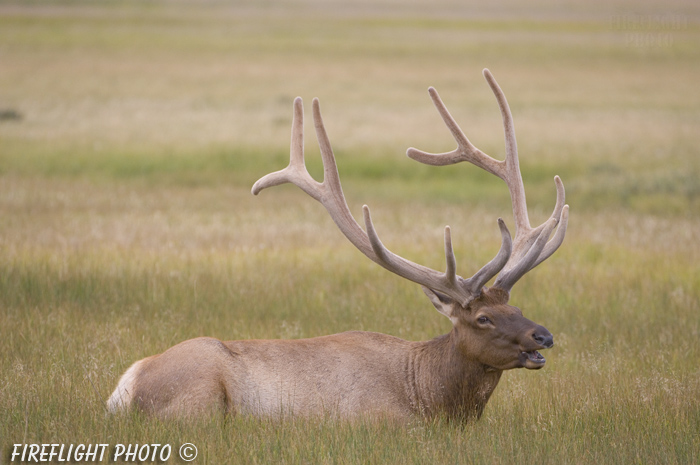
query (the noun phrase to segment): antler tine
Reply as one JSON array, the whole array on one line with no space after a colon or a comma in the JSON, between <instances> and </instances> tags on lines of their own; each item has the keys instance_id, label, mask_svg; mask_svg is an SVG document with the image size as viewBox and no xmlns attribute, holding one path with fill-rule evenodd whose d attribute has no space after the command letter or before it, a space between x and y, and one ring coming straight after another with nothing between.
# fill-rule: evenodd
<instances>
[{"instance_id":1,"label":"antler tine","mask_svg":"<svg viewBox=\"0 0 700 465\"><path fill-rule=\"evenodd\" d=\"M296 185L313 198L319 201L323 192L322 185L313 179L307 171L304 160L304 143L303 124L304 120L303 111L303 102L300 96L294 100L294 105L291 140L290 147L290 161L288 166L282 170L268 174L257 181L253 186L251 191L255 196L263 189L286 183L291 183Z\"/></svg>"},{"instance_id":2,"label":"antler tine","mask_svg":"<svg viewBox=\"0 0 700 465\"><path fill-rule=\"evenodd\" d=\"M500 174L496 174L505 181L509 189L516 228L516 244L520 231L528 231L531 229L528 216L524 187L520 171L516 137L512 115L505 95L493 76L488 69L484 69L483 74L494 94L497 100L502 117L504 130L505 146L505 157Z\"/></svg>"},{"instance_id":3,"label":"antler tine","mask_svg":"<svg viewBox=\"0 0 700 465\"><path fill-rule=\"evenodd\" d=\"M321 154L324 171L324 179L323 183L331 191L342 193L342 189L335 159L331 144L324 125L320 109L320 104L318 99L314 98L312 102L314 125Z\"/></svg>"},{"instance_id":4,"label":"antler tine","mask_svg":"<svg viewBox=\"0 0 700 465\"><path fill-rule=\"evenodd\" d=\"M513 117L504 93L488 69L484 69L483 74L497 100L503 121L506 154L503 162L494 159L477 148L470 142L449 112L434 88L428 88L431 98L442 118L458 145L454 151L438 154L433 154L412 148L408 148L407 155L414 160L430 165L441 166L467 161L499 177L505 181L510 193L516 229L511 256L501 271L501 275L508 275L509 288L525 273L536 266L554 253L564 240L568 219L568 206L564 206L565 192L560 178L556 175L555 180L557 199L553 214L550 219L536 228L531 227L528 215L524 187L520 171ZM560 224L552 240L548 242L549 236L557 224ZM498 283L507 282L499 278Z\"/></svg>"},{"instance_id":5,"label":"antler tine","mask_svg":"<svg viewBox=\"0 0 700 465\"><path fill-rule=\"evenodd\" d=\"M540 238L543 231L548 228L549 222L553 220L558 227L553 237L544 246L540 254L537 258L522 274L534 268L545 260L555 252L563 242L568 224L568 214L569 206L564 204L565 198L565 192L563 184L558 175L554 178L557 194L557 200L552 214L549 219L534 229L530 227L527 230L521 229L514 240L514 248L512 258L504 268L503 273L518 266L519 262L523 261L525 256L529 253L530 249L535 247L533 244ZM549 228L549 233L546 235L547 239L553 230Z\"/></svg>"},{"instance_id":6,"label":"antler tine","mask_svg":"<svg viewBox=\"0 0 700 465\"><path fill-rule=\"evenodd\" d=\"M563 242L568 222L568 208L565 204L565 190L559 175L554 178L557 196L554 211L549 219L536 228L532 229L528 216L526 198L519 163L513 118L505 95L493 76L488 69L484 69L483 73L497 100L502 115L504 130L506 155L503 176L499 176L507 183L510 192L514 217L516 225L516 236L514 240L513 256L507 265L503 268L502 274L509 274L518 268L522 273L512 273L512 276L516 276L511 285L527 272L535 267L553 254ZM538 249L537 244L543 244L543 247L532 263L527 257L531 256L531 249ZM546 242L553 229L552 220L554 225L558 225L557 231L551 241ZM530 263L527 267L522 263ZM542 233L549 231L546 235Z\"/></svg>"},{"instance_id":7,"label":"antler tine","mask_svg":"<svg viewBox=\"0 0 700 465\"><path fill-rule=\"evenodd\" d=\"M555 207L550 219L555 219L559 221L557 231L550 241L546 245L541 254L530 269L534 268L540 263L553 254L563 242L568 223L568 212L569 206L564 204L565 196L565 192L563 184L559 176L555 176L554 179L557 193L557 197ZM546 224L546 222L536 228L530 230L528 237L531 238L530 241L539 234ZM524 239L520 242L524 244L528 243Z\"/></svg>"},{"instance_id":8,"label":"antler tine","mask_svg":"<svg viewBox=\"0 0 700 465\"><path fill-rule=\"evenodd\" d=\"M451 152L436 154L422 151L412 147L407 150L407 156L422 163L435 166L444 166L467 161L497 176L501 177L500 173L501 169L500 166L504 163L494 159L477 148L471 143L454 119L440 97L436 89L432 87L428 87L429 94L440 115L453 136L459 147Z\"/></svg>"},{"instance_id":9,"label":"antler tine","mask_svg":"<svg viewBox=\"0 0 700 465\"><path fill-rule=\"evenodd\" d=\"M548 258L556 251L563 242L566 232L568 224L568 216L569 206L565 205L563 208L556 233L546 245L536 261L530 268L531 269L535 267Z\"/></svg>"},{"instance_id":10,"label":"antler tine","mask_svg":"<svg viewBox=\"0 0 700 465\"><path fill-rule=\"evenodd\" d=\"M410 147L407 151L407 156L422 163L437 166L442 166L467 161L484 170L499 177L505 181L509 189L513 206L513 212L516 225L516 238L519 230L527 231L531 229L529 222L526 205L524 187L520 173L516 139L512 115L504 94L488 69L484 69L483 73L498 102L502 116L504 128L506 155L503 161L496 160L473 145L465 135L448 110L435 89L430 86L429 93L434 104L458 145L454 151L438 154L433 154Z\"/></svg>"},{"instance_id":11,"label":"antler tine","mask_svg":"<svg viewBox=\"0 0 700 465\"><path fill-rule=\"evenodd\" d=\"M525 274L534 267L548 240L551 233L557 225L558 220L554 218L550 218L544 225L542 231L538 234L534 243L527 251L523 257L515 262L512 268L508 269L503 269L496 280L493 286L509 292L514 284Z\"/></svg>"},{"instance_id":12,"label":"antler tine","mask_svg":"<svg viewBox=\"0 0 700 465\"><path fill-rule=\"evenodd\" d=\"M445 275L446 279L451 283L457 283L456 264L456 259L453 248L451 236L451 229L449 226L445 226L444 233L444 246L446 266Z\"/></svg>"},{"instance_id":13,"label":"antler tine","mask_svg":"<svg viewBox=\"0 0 700 465\"><path fill-rule=\"evenodd\" d=\"M313 112L314 124L321 154L324 171L323 194L320 201L340 230L353 245L371 260L377 262L377 258L370 244L366 234L354 218L351 213L344 196L335 158L323 121L318 98L313 98Z\"/></svg>"},{"instance_id":14,"label":"antler tine","mask_svg":"<svg viewBox=\"0 0 700 465\"><path fill-rule=\"evenodd\" d=\"M364 219L370 243L378 259L377 263L389 270L407 279L448 295L465 306L478 295L478 292L471 292L464 284L465 280L456 274L456 261L452 246L450 228L446 225L445 232L445 246L446 270L444 274L410 261L399 256L388 250L379 239L372 221L369 208L365 205L363 209Z\"/></svg>"},{"instance_id":15,"label":"antler tine","mask_svg":"<svg viewBox=\"0 0 700 465\"><path fill-rule=\"evenodd\" d=\"M498 222L502 237L502 246L497 255L474 275L468 279L467 287L474 293L478 293L487 282L502 270L511 256L512 248L512 242L510 233L502 218L498 218Z\"/></svg>"}]
</instances>

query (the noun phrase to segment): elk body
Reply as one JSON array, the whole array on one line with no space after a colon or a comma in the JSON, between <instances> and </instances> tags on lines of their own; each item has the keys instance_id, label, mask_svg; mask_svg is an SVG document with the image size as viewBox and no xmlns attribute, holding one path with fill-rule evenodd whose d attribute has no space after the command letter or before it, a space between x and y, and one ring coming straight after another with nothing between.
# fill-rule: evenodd
<instances>
[{"instance_id":1,"label":"elk body","mask_svg":"<svg viewBox=\"0 0 700 465\"><path fill-rule=\"evenodd\" d=\"M193 415L215 411L264 416L333 414L341 417L370 416L400 419L441 416L461 421L480 416L503 371L516 368L540 369L546 361L538 351L553 346L553 337L547 329L525 318L518 308L508 305L510 291L517 280L556 251L565 237L568 215L562 181L555 176L557 199L552 216L535 229L529 223L511 113L503 93L487 69L483 73L499 104L505 129L506 160L496 161L472 145L451 116L434 89L429 89L432 100L459 146L453 152L433 154L409 148L406 155L425 164L444 165L467 161L505 180L511 196L516 232L513 240L503 220L498 220L502 241L498 255L468 279L457 275L449 227L445 228L446 271L435 271L396 255L383 246L372 223L368 206L363 207L365 230L353 219L343 195L331 146L322 121L318 100L313 100L313 115L324 166L324 182L316 182L305 169L303 147L303 107L300 97L294 101L290 163L286 169L266 175L253 185L253 195L264 189L290 181L323 205L346 238L371 260L399 276L420 284L433 306L453 323L452 331L429 341L413 342L378 333L354 331L309 339L220 341L212 338L189 339L159 354L137 361L125 372L107 403L110 412L133 407L161 416ZM495 276L495 283L489 288L484 286Z\"/></svg>"}]
</instances>

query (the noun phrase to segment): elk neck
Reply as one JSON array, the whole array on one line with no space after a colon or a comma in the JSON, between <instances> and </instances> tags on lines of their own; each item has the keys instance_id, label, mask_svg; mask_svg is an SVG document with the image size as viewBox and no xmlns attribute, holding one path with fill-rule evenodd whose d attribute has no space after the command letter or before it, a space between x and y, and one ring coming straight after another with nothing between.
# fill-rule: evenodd
<instances>
[{"instance_id":1,"label":"elk neck","mask_svg":"<svg viewBox=\"0 0 700 465\"><path fill-rule=\"evenodd\" d=\"M411 404L418 414L428 418L443 415L448 418L462 421L480 417L487 402L499 382L502 372L470 358L459 349L457 341L457 329L453 328L449 333L428 341L416 342L409 353L406 365L406 380Z\"/></svg>"}]
</instances>

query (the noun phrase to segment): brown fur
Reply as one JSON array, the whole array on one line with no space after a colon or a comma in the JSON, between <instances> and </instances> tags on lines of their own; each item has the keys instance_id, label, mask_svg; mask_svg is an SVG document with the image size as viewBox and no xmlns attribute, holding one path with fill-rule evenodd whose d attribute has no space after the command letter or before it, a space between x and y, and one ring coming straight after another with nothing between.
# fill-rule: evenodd
<instances>
[{"instance_id":1,"label":"brown fur","mask_svg":"<svg viewBox=\"0 0 700 465\"><path fill-rule=\"evenodd\" d=\"M354 331L309 339L291 340L248 340L223 342L212 338L197 338L180 343L161 354L138 361L129 386L123 379L108 402L112 411L131 406L164 417L218 412L264 416L333 414L346 418L360 415L402 419L418 416L429 418L441 416L460 421L480 416L504 369L520 367L520 351L544 348L532 339L532 332L546 330L523 317L519 309L507 305L507 293L491 289L464 309L447 298L445 304L452 308L450 317L456 325L450 333L425 342L410 342L384 334ZM499 331L474 327L473 318L482 314L499 321ZM121 403L117 400L126 392L131 396Z\"/></svg>"}]
</instances>

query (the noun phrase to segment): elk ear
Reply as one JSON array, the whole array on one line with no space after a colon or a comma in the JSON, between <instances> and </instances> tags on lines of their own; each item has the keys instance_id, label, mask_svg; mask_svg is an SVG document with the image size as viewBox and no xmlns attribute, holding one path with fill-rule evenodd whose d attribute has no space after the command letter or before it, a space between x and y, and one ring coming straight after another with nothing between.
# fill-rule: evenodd
<instances>
[{"instance_id":1,"label":"elk ear","mask_svg":"<svg viewBox=\"0 0 700 465\"><path fill-rule=\"evenodd\" d=\"M447 317L454 322L456 318L456 313L455 308L457 304L451 297L423 286L421 286L423 291L437 310L439 312Z\"/></svg>"}]
</instances>

